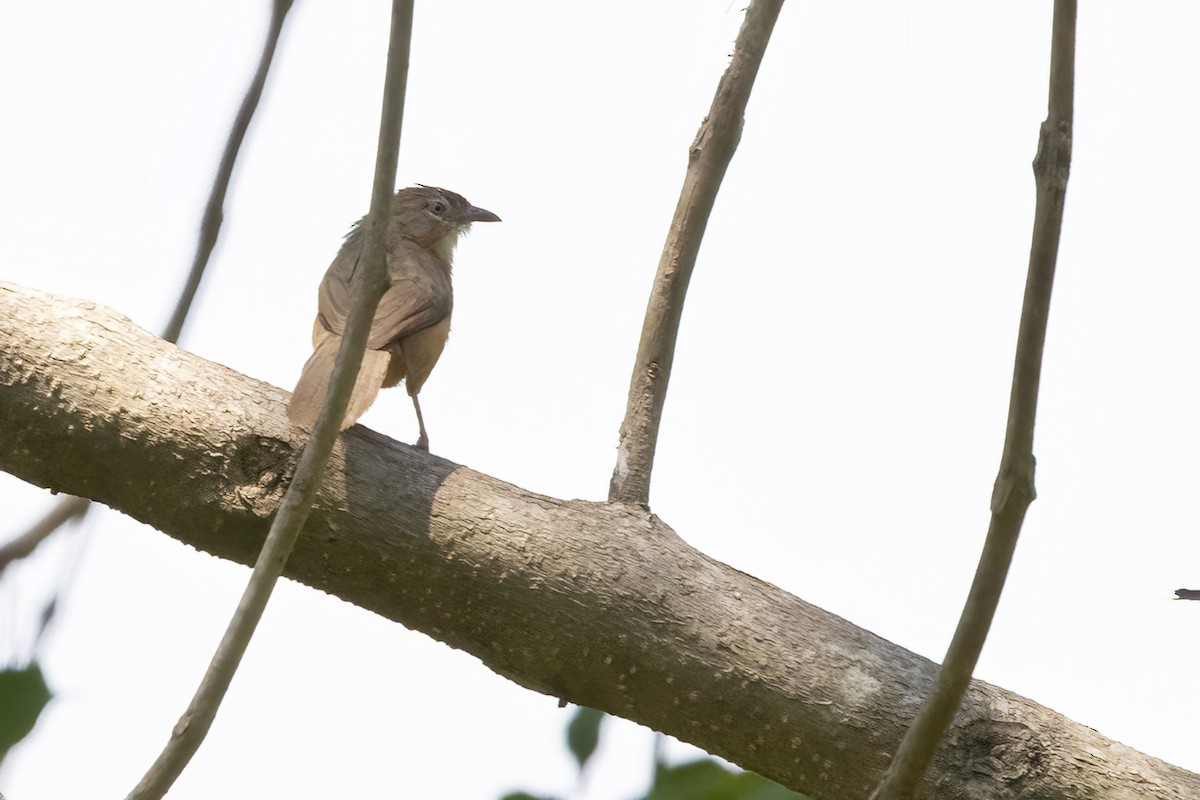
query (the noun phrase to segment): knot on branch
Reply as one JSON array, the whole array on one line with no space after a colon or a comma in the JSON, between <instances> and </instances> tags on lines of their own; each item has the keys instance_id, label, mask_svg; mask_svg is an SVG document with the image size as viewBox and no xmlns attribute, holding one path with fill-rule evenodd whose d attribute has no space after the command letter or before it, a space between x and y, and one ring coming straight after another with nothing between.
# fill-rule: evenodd
<instances>
[{"instance_id":1,"label":"knot on branch","mask_svg":"<svg viewBox=\"0 0 1200 800\"><path fill-rule=\"evenodd\" d=\"M1027 459L1022 459L1017 463L1003 463L995 482L990 507L992 514L1001 514L1008 506L1010 501L1016 500L1026 507L1036 499L1035 478L1036 459L1030 454Z\"/></svg>"},{"instance_id":2,"label":"knot on branch","mask_svg":"<svg viewBox=\"0 0 1200 800\"><path fill-rule=\"evenodd\" d=\"M291 443L275 438L246 434L238 437L227 449L224 473L232 488L230 494L225 498L231 507L247 511L259 518L265 519L276 511L295 468L297 455Z\"/></svg>"},{"instance_id":3,"label":"knot on branch","mask_svg":"<svg viewBox=\"0 0 1200 800\"><path fill-rule=\"evenodd\" d=\"M1029 726L1015 722L991 720L977 720L967 725L960 738L960 746L954 752L961 754L958 768L961 772L966 786L978 785L979 797L995 797L997 782L1012 791L1014 797L1022 795L1021 789L1045 773L1045 750Z\"/></svg>"},{"instance_id":4,"label":"knot on branch","mask_svg":"<svg viewBox=\"0 0 1200 800\"><path fill-rule=\"evenodd\" d=\"M1064 192L1068 181L1072 149L1072 126L1070 121L1046 119L1040 126L1038 149L1033 162L1033 170L1039 187Z\"/></svg>"},{"instance_id":5,"label":"knot on branch","mask_svg":"<svg viewBox=\"0 0 1200 800\"><path fill-rule=\"evenodd\" d=\"M689 149L688 158L689 167L698 161L703 153L704 147L707 141L711 138L710 123L710 117L706 115L702 121L695 137Z\"/></svg>"}]
</instances>

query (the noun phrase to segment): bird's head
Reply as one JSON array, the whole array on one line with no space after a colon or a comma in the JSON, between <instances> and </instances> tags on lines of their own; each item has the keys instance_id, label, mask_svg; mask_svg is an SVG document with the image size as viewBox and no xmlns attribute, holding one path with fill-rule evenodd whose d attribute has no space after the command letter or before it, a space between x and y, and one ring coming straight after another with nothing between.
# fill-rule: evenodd
<instances>
[{"instance_id":1,"label":"bird's head","mask_svg":"<svg viewBox=\"0 0 1200 800\"><path fill-rule=\"evenodd\" d=\"M395 233L425 248L444 250L443 255L447 261L459 236L467 231L473 222L486 222L501 221L495 213L472 205L462 196L454 192L436 187L419 185L398 191L393 200L393 224Z\"/></svg>"}]
</instances>

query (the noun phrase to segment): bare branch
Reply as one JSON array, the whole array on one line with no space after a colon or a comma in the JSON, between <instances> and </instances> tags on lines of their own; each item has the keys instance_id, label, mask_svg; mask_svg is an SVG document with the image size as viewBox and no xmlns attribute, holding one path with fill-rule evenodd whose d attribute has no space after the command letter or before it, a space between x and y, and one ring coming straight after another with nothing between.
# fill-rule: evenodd
<instances>
[{"instance_id":1,"label":"bare branch","mask_svg":"<svg viewBox=\"0 0 1200 800\"><path fill-rule=\"evenodd\" d=\"M609 501L648 505L650 481L660 422L672 368L674 352L686 293L702 240L720 185L738 144L748 100L783 0L754 0L748 9L729 65L718 86L708 115L704 120L689 151L688 168L651 292L630 385L625 417L620 430L617 461L610 484Z\"/></svg>"},{"instance_id":2,"label":"bare branch","mask_svg":"<svg viewBox=\"0 0 1200 800\"><path fill-rule=\"evenodd\" d=\"M354 284L353 308L348 319L325 403L261 550L245 592L192 701L174 729L166 747L128 799L143 800L162 797L185 768L205 738L280 575L309 514L339 431L365 350L370 326L386 284L384 237L390 220L390 202L394 189L410 48L413 0L394 0L376 165L361 268Z\"/></svg>"},{"instance_id":3,"label":"bare branch","mask_svg":"<svg viewBox=\"0 0 1200 800\"><path fill-rule=\"evenodd\" d=\"M87 499L72 496L68 496L60 499L48 513L25 532L0 547L0 573L4 572L8 565L29 555L51 534L60 527L70 521L82 517L87 511L90 503Z\"/></svg>"},{"instance_id":4,"label":"bare branch","mask_svg":"<svg viewBox=\"0 0 1200 800\"><path fill-rule=\"evenodd\" d=\"M991 503L992 519L970 592L933 690L901 743L888 773L873 795L873 800L906 800L911 797L958 710L992 623L1027 509L1035 497L1033 437L1042 361L1071 158L1076 4L1075 0L1054 0L1048 115L1040 130L1038 150L1033 163L1036 183L1036 206L1028 273L1018 337L1005 442Z\"/></svg>"},{"instance_id":5,"label":"bare branch","mask_svg":"<svg viewBox=\"0 0 1200 800\"><path fill-rule=\"evenodd\" d=\"M223 207L233 169L244 139L259 103L287 14L293 0L274 0L271 19L258 66L240 106L228 136L202 219L196 250L191 268L171 317L161 336L172 343L178 341L219 234L223 218ZM31 531L12 543L22 541L33 546L14 558L24 558L60 525L77 516L81 518L89 511L88 501L73 497L63 497ZM0 553L0 572L6 566L9 553L6 546ZM36 530L41 535L36 541L26 538Z\"/></svg>"},{"instance_id":6,"label":"bare branch","mask_svg":"<svg viewBox=\"0 0 1200 800\"><path fill-rule=\"evenodd\" d=\"M266 38L255 73L239 108L228 136L202 219L196 250L191 268L176 306L163 334L165 340L177 343L209 260L218 238L223 219L223 206L232 174L241 146L258 106L273 60L284 23L292 5L292 0L273 0L272 13Z\"/></svg>"},{"instance_id":7,"label":"bare branch","mask_svg":"<svg viewBox=\"0 0 1200 800\"><path fill-rule=\"evenodd\" d=\"M172 315L162 335L165 340L177 343L217 240L223 219L223 206L234 167L246 134L257 109L276 50L282 29L293 0L274 0L268 31L255 73L240 106L228 136L202 219L193 262ZM30 532L39 531L40 537L35 541L19 537L32 545L28 551L16 556L23 559L60 525L73 518L85 516L90 509L88 501L73 497L63 497ZM0 572L6 565L7 548L0 551Z\"/></svg>"},{"instance_id":8,"label":"bare branch","mask_svg":"<svg viewBox=\"0 0 1200 800\"><path fill-rule=\"evenodd\" d=\"M536 494L412 448L358 425L339 438L314 509L286 567L287 576L472 654L493 670L531 689L621 716L680 738L814 797L863 800L879 781L915 710L934 682L936 664L697 551L659 519L632 506L560 500ZM304 432L286 420L287 392L197 357L146 333L120 315L94 304L0 284L0 354L0 468L37 485L94 498L209 554L253 564L304 445ZM1136 752L1027 699L975 680L930 769L930 800L1018 797L1024 800L1100 797L1110 800L1192 800L1200 796L1200 777Z\"/></svg>"}]
</instances>

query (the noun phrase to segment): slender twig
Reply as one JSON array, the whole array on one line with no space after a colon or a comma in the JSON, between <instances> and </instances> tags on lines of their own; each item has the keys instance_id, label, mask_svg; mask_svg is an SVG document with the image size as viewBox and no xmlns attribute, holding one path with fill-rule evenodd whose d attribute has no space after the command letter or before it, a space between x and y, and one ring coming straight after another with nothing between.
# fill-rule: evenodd
<instances>
[{"instance_id":1,"label":"slender twig","mask_svg":"<svg viewBox=\"0 0 1200 800\"><path fill-rule=\"evenodd\" d=\"M1005 443L991 502L991 522L971 589L954 635L931 692L903 740L884 779L872 795L872 800L899 800L911 798L938 745L957 712L988 633L1009 568L1026 511L1036 495L1034 485L1033 434L1043 353L1071 156L1072 135L1076 0L1055 0L1053 16L1048 114L1040 129L1038 151L1033 163L1036 183L1036 206L1029 266L1018 337Z\"/></svg>"},{"instance_id":2,"label":"slender twig","mask_svg":"<svg viewBox=\"0 0 1200 800\"><path fill-rule=\"evenodd\" d=\"M46 538L61 526L74 519L83 517L90 505L90 500L73 496L68 496L61 499L42 519L35 523L25 532L0 547L0 574L10 563L24 558L31 554Z\"/></svg>"},{"instance_id":3,"label":"slender twig","mask_svg":"<svg viewBox=\"0 0 1200 800\"><path fill-rule=\"evenodd\" d=\"M752 0L737 38L731 62L719 83L708 115L704 120L689 151L688 168L652 287L628 395L626 414L620 430L617 460L610 483L609 502L648 504L650 482L660 421L665 402L685 296L711 210L724 176L739 141L746 106L783 0Z\"/></svg>"},{"instance_id":4,"label":"slender twig","mask_svg":"<svg viewBox=\"0 0 1200 800\"><path fill-rule=\"evenodd\" d=\"M129 800L162 797L193 756L208 731L293 546L309 514L340 427L363 356L372 319L386 284L384 239L390 219L390 202L394 190L410 47L413 7L412 0L393 0L393 6L376 167L361 266L353 287L353 308L347 322L325 403L270 529L242 599L190 705L177 724L165 749L130 796Z\"/></svg>"},{"instance_id":5,"label":"slender twig","mask_svg":"<svg viewBox=\"0 0 1200 800\"><path fill-rule=\"evenodd\" d=\"M218 237L223 219L223 206L234 167L242 144L259 103L285 21L294 0L274 0L268 32L254 77L242 101L229 134L204 212L192 266L177 304L162 336L166 340L174 343L178 340Z\"/></svg>"},{"instance_id":6,"label":"slender twig","mask_svg":"<svg viewBox=\"0 0 1200 800\"><path fill-rule=\"evenodd\" d=\"M244 139L258 106L285 21L294 0L274 0L269 28L255 73L240 106L227 138L217 173L213 181L202 220L192 265L172 315L161 337L173 343L177 343L217 240L223 219L223 206L233 171ZM63 497L30 532L0 549L0 571L13 558L23 558L65 522L77 516L81 518L90 510L90 500L74 497ZM9 550L13 546L19 548L32 544L27 551ZM41 535L36 538L28 538L36 531ZM9 552L21 552L14 557Z\"/></svg>"}]
</instances>

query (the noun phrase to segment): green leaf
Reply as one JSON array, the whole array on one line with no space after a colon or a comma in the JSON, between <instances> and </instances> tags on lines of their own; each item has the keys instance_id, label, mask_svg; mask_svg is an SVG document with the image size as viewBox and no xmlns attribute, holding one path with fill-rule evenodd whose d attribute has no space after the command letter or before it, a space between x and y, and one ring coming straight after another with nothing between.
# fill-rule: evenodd
<instances>
[{"instance_id":1,"label":"green leaf","mask_svg":"<svg viewBox=\"0 0 1200 800\"><path fill-rule=\"evenodd\" d=\"M792 791L781 785L754 773L733 771L711 759L703 759L664 768L658 771L654 784L646 800L805 800L805 796Z\"/></svg>"},{"instance_id":2,"label":"green leaf","mask_svg":"<svg viewBox=\"0 0 1200 800\"><path fill-rule=\"evenodd\" d=\"M743 794L739 795L744 800L810 800L807 796L793 791L778 783L752 772L744 772L739 777Z\"/></svg>"},{"instance_id":3,"label":"green leaf","mask_svg":"<svg viewBox=\"0 0 1200 800\"><path fill-rule=\"evenodd\" d=\"M581 772L598 747L601 724L605 716L604 712L580 706L567 727L567 745L577 762Z\"/></svg>"},{"instance_id":4,"label":"green leaf","mask_svg":"<svg viewBox=\"0 0 1200 800\"><path fill-rule=\"evenodd\" d=\"M39 665L35 662L21 669L9 668L0 671L0 759L15 745L30 733L52 696Z\"/></svg>"}]
</instances>

